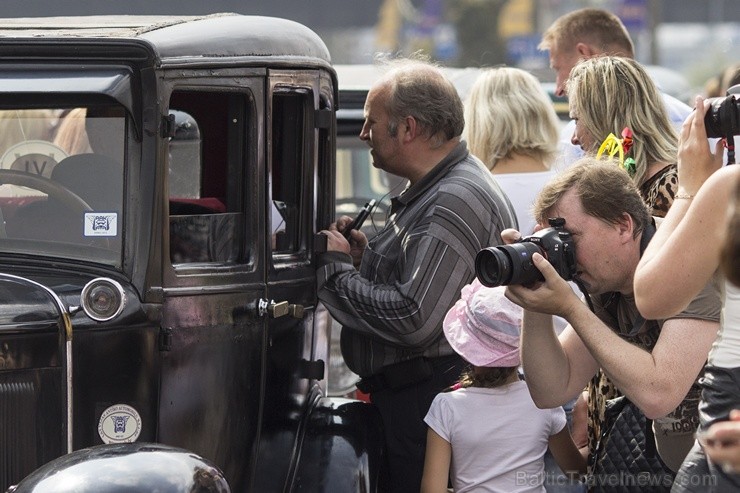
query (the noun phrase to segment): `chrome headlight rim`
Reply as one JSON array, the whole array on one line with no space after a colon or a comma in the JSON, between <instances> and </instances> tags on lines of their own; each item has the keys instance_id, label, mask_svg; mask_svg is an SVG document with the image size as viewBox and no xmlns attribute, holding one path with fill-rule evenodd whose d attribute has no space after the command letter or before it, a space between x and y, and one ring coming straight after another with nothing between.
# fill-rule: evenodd
<instances>
[{"instance_id":1,"label":"chrome headlight rim","mask_svg":"<svg viewBox=\"0 0 740 493\"><path fill-rule=\"evenodd\" d=\"M124 289L120 283L110 278L103 277L101 278L96 278L86 283L81 292L80 304L85 314L90 318L99 322L105 322L116 318L123 310L126 300ZM120 301L116 309L111 315L104 316L93 310L89 301L88 296L93 289L100 285L106 285L112 288Z\"/></svg>"}]
</instances>

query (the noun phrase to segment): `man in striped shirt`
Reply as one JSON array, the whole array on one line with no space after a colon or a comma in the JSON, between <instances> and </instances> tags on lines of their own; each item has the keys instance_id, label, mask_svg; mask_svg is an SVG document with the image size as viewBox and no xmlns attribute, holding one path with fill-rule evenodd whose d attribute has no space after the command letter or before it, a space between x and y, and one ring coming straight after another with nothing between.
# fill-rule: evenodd
<instances>
[{"instance_id":1,"label":"man in striped shirt","mask_svg":"<svg viewBox=\"0 0 740 493\"><path fill-rule=\"evenodd\" d=\"M335 319L342 324L341 347L346 364L362 378L357 387L370 394L371 401L379 409L384 425L389 458L391 491L407 492L419 490L424 460L426 429L423 419L435 395L458 380L464 363L448 344L442 332L443 317L459 298L462 287L474 279L474 259L479 249L501 243L500 232L516 223L515 215L507 197L481 162L470 154L460 136L464 125L463 105L453 84L435 67L417 60L398 61L369 91L365 107L365 121L359 137L370 145L374 166L409 180L408 188L392 200L390 215L383 229L369 244L363 232L352 230L349 243L341 233L351 220L346 216L326 230L328 251L319 257L318 285L320 298Z\"/></svg>"}]
</instances>

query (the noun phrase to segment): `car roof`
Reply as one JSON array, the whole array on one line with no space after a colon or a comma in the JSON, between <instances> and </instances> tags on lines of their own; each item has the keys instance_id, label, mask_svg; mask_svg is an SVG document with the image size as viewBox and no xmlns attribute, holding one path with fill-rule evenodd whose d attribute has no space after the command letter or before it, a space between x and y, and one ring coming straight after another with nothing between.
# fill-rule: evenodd
<instances>
[{"instance_id":1,"label":"car roof","mask_svg":"<svg viewBox=\"0 0 740 493\"><path fill-rule=\"evenodd\" d=\"M140 40L146 42L160 59L258 57L289 57L294 61L305 59L326 65L330 64L330 56L325 44L316 33L299 23L285 19L229 13L221 13L201 16L155 16L121 15L0 19L0 45L20 42L43 43L55 38L66 42L85 42L127 40Z\"/></svg>"}]
</instances>

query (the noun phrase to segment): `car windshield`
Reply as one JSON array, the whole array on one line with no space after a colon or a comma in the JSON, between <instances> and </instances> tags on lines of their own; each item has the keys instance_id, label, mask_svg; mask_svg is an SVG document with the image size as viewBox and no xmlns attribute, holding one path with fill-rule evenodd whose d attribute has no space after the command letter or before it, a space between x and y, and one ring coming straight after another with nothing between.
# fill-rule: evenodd
<instances>
[{"instance_id":1,"label":"car windshield","mask_svg":"<svg viewBox=\"0 0 740 493\"><path fill-rule=\"evenodd\" d=\"M0 110L0 246L2 254L41 255L104 263L117 267L121 265L124 159L127 125L126 111L121 107L113 105L91 105L86 107L6 108Z\"/></svg>"}]
</instances>

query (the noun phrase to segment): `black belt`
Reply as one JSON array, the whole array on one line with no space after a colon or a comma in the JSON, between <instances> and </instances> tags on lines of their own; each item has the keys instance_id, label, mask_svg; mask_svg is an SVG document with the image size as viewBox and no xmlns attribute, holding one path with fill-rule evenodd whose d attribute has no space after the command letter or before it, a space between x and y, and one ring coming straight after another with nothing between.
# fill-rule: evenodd
<instances>
[{"instance_id":1,"label":"black belt","mask_svg":"<svg viewBox=\"0 0 740 493\"><path fill-rule=\"evenodd\" d=\"M368 394L386 389L397 390L429 379L433 374L433 365L430 359L422 356L383 367L378 373L367 377L364 377L356 383L356 387L362 392Z\"/></svg>"}]
</instances>

